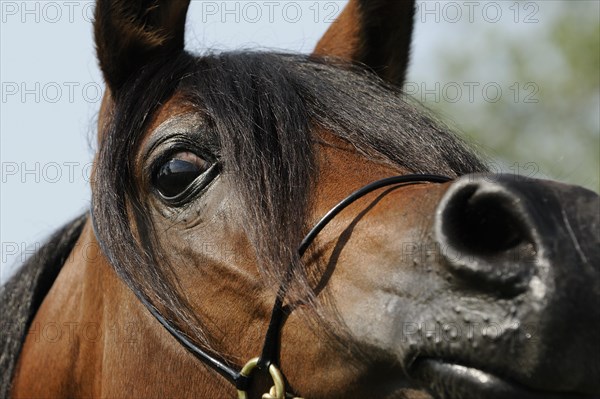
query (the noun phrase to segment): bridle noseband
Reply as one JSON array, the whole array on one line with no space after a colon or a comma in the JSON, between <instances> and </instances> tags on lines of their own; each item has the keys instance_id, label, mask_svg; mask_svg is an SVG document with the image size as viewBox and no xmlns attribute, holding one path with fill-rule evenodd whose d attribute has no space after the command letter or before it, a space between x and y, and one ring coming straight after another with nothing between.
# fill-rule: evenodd
<instances>
[{"instance_id":1,"label":"bridle noseband","mask_svg":"<svg viewBox=\"0 0 600 399\"><path fill-rule=\"evenodd\" d=\"M238 399L248 399L247 393L254 370L269 372L274 384L269 393L263 395L263 399L282 399L292 396L285 392L284 376L278 368L279 340L280 334L286 316L283 304L292 270L288 269L287 277L280 285L275 301L260 357L253 358L240 370L229 366L224 359L211 355L200 348L195 344L180 330L168 320L164 318L156 308L143 296L138 297L141 301L166 330L189 352L202 362L216 371L232 383L238 391ZM351 204L367 194L384 187L399 184L415 184L427 182L436 183L444 183L453 179L445 176L422 174L396 176L387 178L373 182L357 190L345 198L336 205L324 216L313 227L301 242L298 251L300 258L305 253L307 249L326 225L344 209Z\"/></svg>"}]
</instances>

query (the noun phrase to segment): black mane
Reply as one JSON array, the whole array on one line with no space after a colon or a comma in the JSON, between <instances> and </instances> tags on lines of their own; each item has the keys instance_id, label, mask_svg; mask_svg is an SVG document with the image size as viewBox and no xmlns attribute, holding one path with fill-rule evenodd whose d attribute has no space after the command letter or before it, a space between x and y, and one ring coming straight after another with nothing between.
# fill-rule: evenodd
<instances>
[{"instance_id":1,"label":"black mane","mask_svg":"<svg viewBox=\"0 0 600 399\"><path fill-rule=\"evenodd\" d=\"M483 163L458 139L411 103L394 87L388 85L367 70L310 56L245 52L194 57L186 53L151 65L123 88L115 98L116 108L103 133L99 153L93 199L93 210L96 233L104 251L120 276L138 295L150 300L164 316L181 326L188 326L186 333L207 346L200 324L178 290L177 280L170 266L158 261L161 252L152 222L148 216L147 194L139 192L133 160L151 117L162 103L176 92L182 95L204 115L219 141L215 155L223 167L223 176L231 178L244 206L248 236L257 254L262 271L271 284L282 280L286 265L294 265L295 281L301 281L301 294L310 298L309 284L295 251L306 227L299 222L307 219L318 169L315 153L316 128L322 128L352 144L368 158L389 164L412 173L432 173L454 176L486 170Z\"/></svg>"}]
</instances>

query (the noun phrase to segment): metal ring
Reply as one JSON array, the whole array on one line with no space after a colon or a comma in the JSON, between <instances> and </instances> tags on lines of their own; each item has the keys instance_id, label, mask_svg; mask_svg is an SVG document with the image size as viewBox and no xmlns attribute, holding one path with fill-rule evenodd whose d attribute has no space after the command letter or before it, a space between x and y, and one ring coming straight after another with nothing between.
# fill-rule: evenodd
<instances>
[{"instance_id":1,"label":"metal ring","mask_svg":"<svg viewBox=\"0 0 600 399\"><path fill-rule=\"evenodd\" d=\"M271 399L285 399L285 388L283 376L279 370L275 365L271 364L269 367L269 373L273 381L274 386L272 388L270 393L265 393L262 398ZM259 360L257 356L246 363L242 369L240 374L248 378L257 367ZM248 399L248 395L246 391L238 390L238 399Z\"/></svg>"},{"instance_id":2,"label":"metal ring","mask_svg":"<svg viewBox=\"0 0 600 399\"><path fill-rule=\"evenodd\" d=\"M284 399L285 393L285 388L284 383L283 376L279 370L275 365L271 364L269 367L269 372L273 381L274 385L274 396L268 395L270 396L266 398L263 394L264 399L278 399Z\"/></svg>"},{"instance_id":3,"label":"metal ring","mask_svg":"<svg viewBox=\"0 0 600 399\"><path fill-rule=\"evenodd\" d=\"M246 377L249 377L253 371L257 366L259 359L257 356L246 363L243 367L240 373L242 375ZM242 390L238 390L238 399L248 399L248 397L247 392Z\"/></svg>"}]
</instances>

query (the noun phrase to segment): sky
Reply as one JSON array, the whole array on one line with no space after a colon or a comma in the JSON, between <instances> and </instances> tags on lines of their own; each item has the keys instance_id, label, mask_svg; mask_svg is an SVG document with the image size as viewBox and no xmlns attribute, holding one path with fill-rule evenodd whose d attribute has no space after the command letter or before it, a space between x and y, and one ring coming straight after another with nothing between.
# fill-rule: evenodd
<instances>
[{"instance_id":1,"label":"sky","mask_svg":"<svg viewBox=\"0 0 600 399\"><path fill-rule=\"evenodd\" d=\"M96 120L103 89L102 79L95 58L91 21L93 1L1 1L0 6L0 77L1 89L0 116L0 151L1 167L0 206L1 280L5 281L14 266L42 245L45 238L64 223L88 209L90 203L89 174L95 147ZM186 32L186 47L191 51L246 49L269 49L309 53L318 40L345 5L346 1L214 1L194 0L190 7ZM433 51L441 47L459 50L465 46L486 46L478 34L483 28L492 28L510 34L519 34L528 37L528 32L544 23L544 2L445 2L429 1L421 4L417 13L413 47L413 59L407 80L416 84L418 96L435 86L435 76L440 72Z\"/></svg>"}]
</instances>

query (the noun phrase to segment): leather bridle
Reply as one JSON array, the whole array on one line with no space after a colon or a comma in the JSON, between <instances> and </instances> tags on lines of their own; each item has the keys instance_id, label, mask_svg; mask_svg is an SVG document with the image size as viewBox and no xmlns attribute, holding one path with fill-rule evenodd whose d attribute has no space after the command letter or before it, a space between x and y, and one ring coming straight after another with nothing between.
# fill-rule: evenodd
<instances>
[{"instance_id":1,"label":"leather bridle","mask_svg":"<svg viewBox=\"0 0 600 399\"><path fill-rule=\"evenodd\" d=\"M232 367L222 358L208 353L195 344L180 330L171 322L163 317L155 307L143 296L138 297L150 312L169 333L189 352L199 360L217 372L233 384L237 388L239 399L247 399L247 393L254 371L269 372L274 384L269 393L263 395L263 399L282 399L289 395L285 390L284 377L278 367L280 333L287 314L283 305L292 270L288 269L287 276L281 284L278 291L273 308L269 325L265 337L261 356L251 360L241 369ZM349 195L332 208L309 232L302 241L298 250L300 258L325 226L345 208L367 194L384 187L399 184L409 185L428 182L435 183L444 183L453 179L445 176L422 174L414 174L390 177L370 183Z\"/></svg>"}]
</instances>

